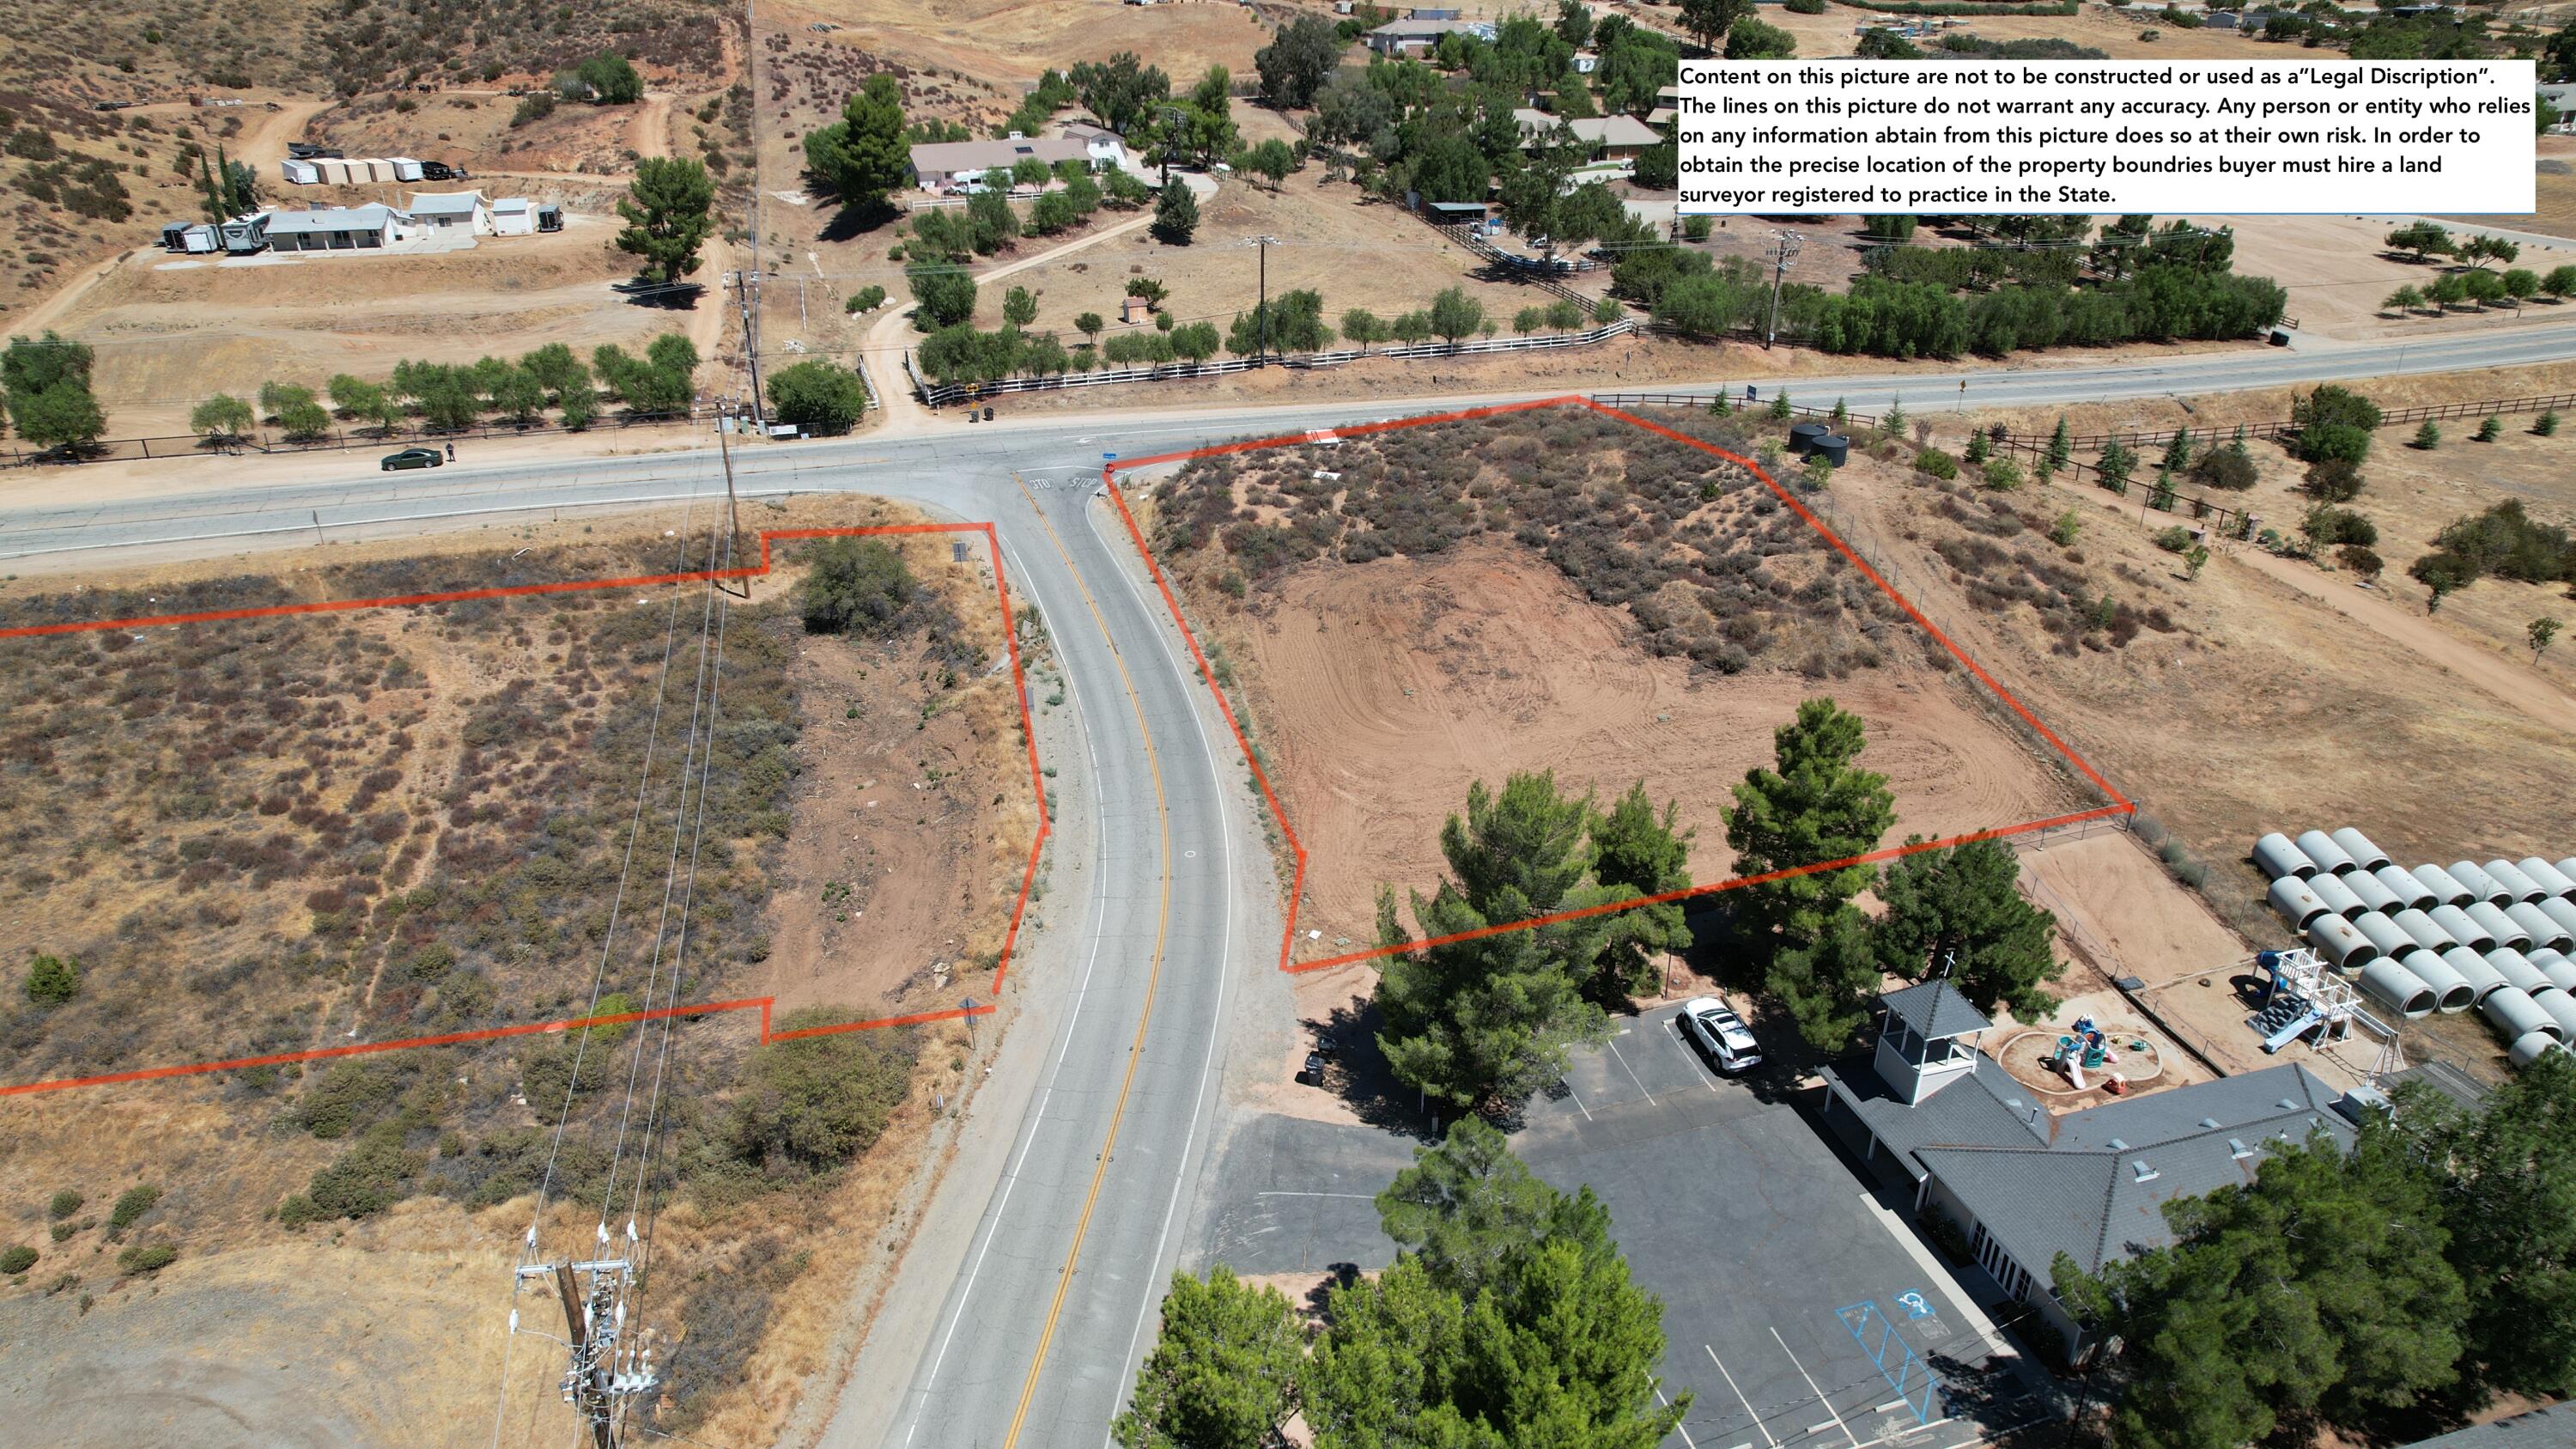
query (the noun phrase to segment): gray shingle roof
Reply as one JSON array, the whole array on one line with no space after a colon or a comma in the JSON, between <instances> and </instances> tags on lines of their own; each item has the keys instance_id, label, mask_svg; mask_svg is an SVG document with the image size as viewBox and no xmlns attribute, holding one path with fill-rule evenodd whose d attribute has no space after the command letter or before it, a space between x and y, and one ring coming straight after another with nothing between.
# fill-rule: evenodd
<instances>
[{"instance_id":1,"label":"gray shingle roof","mask_svg":"<svg viewBox=\"0 0 2576 1449\"><path fill-rule=\"evenodd\" d=\"M2033 1122L2036 1096L2020 1088L1993 1059L1980 1059L1977 1070L1945 1085L1918 1105L1910 1106L1893 1094L1864 1060L1821 1069L1833 1093L1866 1124L1882 1145L1905 1159L1932 1145L2014 1147L2044 1146L2047 1116L2041 1111Z\"/></svg>"},{"instance_id":2,"label":"gray shingle roof","mask_svg":"<svg viewBox=\"0 0 2576 1449\"><path fill-rule=\"evenodd\" d=\"M2576 1405L2563 1403L2410 1443L2401 1449L2561 1449L2576 1441Z\"/></svg>"},{"instance_id":3,"label":"gray shingle roof","mask_svg":"<svg viewBox=\"0 0 2576 1449\"><path fill-rule=\"evenodd\" d=\"M1967 1001L1954 986L1937 979L1881 995L1881 1004L1918 1034L1928 1038L1938 1039L1991 1028L1991 1020Z\"/></svg>"},{"instance_id":4,"label":"gray shingle roof","mask_svg":"<svg viewBox=\"0 0 2576 1449\"><path fill-rule=\"evenodd\" d=\"M2252 1181L2263 1157L2286 1141L2301 1142L2320 1129L2347 1148L2353 1139L2352 1125L2334 1109L2335 1089L2294 1063L2097 1106L2056 1119L2047 1145L1925 1144L1915 1155L2018 1261L2041 1276L2060 1251L2087 1270L2172 1241L2161 1210L2165 1203ZM1961 1090L1956 1084L1931 1099L1936 1102Z\"/></svg>"}]
</instances>

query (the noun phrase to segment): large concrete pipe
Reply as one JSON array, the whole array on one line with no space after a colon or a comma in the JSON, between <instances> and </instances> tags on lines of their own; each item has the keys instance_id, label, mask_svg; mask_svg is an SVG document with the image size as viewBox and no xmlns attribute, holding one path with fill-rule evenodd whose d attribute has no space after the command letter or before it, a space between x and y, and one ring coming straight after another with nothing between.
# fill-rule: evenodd
<instances>
[{"instance_id":1,"label":"large concrete pipe","mask_svg":"<svg viewBox=\"0 0 2576 1449\"><path fill-rule=\"evenodd\" d=\"M2351 889L2346 878L2321 871L2307 882L2310 889L2326 902L2330 910L2349 919L2373 908Z\"/></svg>"},{"instance_id":2,"label":"large concrete pipe","mask_svg":"<svg viewBox=\"0 0 2576 1449\"><path fill-rule=\"evenodd\" d=\"M2512 898L2511 893L2498 883L2480 866L2474 862L2463 860L2452 863L2447 869L2452 878L2469 890L2475 898L2499 905Z\"/></svg>"},{"instance_id":3,"label":"large concrete pipe","mask_svg":"<svg viewBox=\"0 0 2576 1449\"><path fill-rule=\"evenodd\" d=\"M2535 902L2550 895L2549 891L2524 873L2512 861L2497 859L2487 862L2484 867L2490 878L2510 893L2515 901Z\"/></svg>"},{"instance_id":4,"label":"large concrete pipe","mask_svg":"<svg viewBox=\"0 0 2576 1449\"><path fill-rule=\"evenodd\" d=\"M2309 830L2301 834L2295 842L2299 850L2315 863L2320 873L2346 874L2357 868L2358 863L2323 831Z\"/></svg>"},{"instance_id":5,"label":"large concrete pipe","mask_svg":"<svg viewBox=\"0 0 2576 1449\"><path fill-rule=\"evenodd\" d=\"M2576 883L2576 856L2564 857L2554 862L2556 870L2563 876L2568 878L2572 883ZM2576 890L2570 890L2569 895L2576 898Z\"/></svg>"},{"instance_id":6,"label":"large concrete pipe","mask_svg":"<svg viewBox=\"0 0 2576 1449\"><path fill-rule=\"evenodd\" d=\"M2389 856L2355 828L2345 827L2332 832L2329 839L2355 860L2359 869L2372 873L2392 863Z\"/></svg>"},{"instance_id":7,"label":"large concrete pipe","mask_svg":"<svg viewBox=\"0 0 2576 1449\"><path fill-rule=\"evenodd\" d=\"M2327 962L2343 974L2350 975L2377 958L2380 952L2348 919L2330 913L2318 917L2305 929L2307 938Z\"/></svg>"},{"instance_id":8,"label":"large concrete pipe","mask_svg":"<svg viewBox=\"0 0 2576 1449\"><path fill-rule=\"evenodd\" d=\"M2499 1032L2510 1042L2535 1032L2544 1032L2554 1039L2564 1041L2565 1029L2522 990L2508 986L2487 994L2480 1003L2480 1009Z\"/></svg>"},{"instance_id":9,"label":"large concrete pipe","mask_svg":"<svg viewBox=\"0 0 2576 1449\"><path fill-rule=\"evenodd\" d=\"M2411 873L2427 889L2435 893L2440 903L2457 906L2464 905L2476 898L2475 894L2439 866L2427 863L2413 868Z\"/></svg>"},{"instance_id":10,"label":"large concrete pipe","mask_svg":"<svg viewBox=\"0 0 2576 1449\"><path fill-rule=\"evenodd\" d=\"M2381 957L2394 961L2424 948L2421 944L2386 914L2376 911L2369 911L2351 919L2351 923L2378 951Z\"/></svg>"},{"instance_id":11,"label":"large concrete pipe","mask_svg":"<svg viewBox=\"0 0 2576 1449\"><path fill-rule=\"evenodd\" d=\"M2485 953L2486 962L2511 986L2529 993L2548 988L2550 984L2545 974L2516 948L2498 947Z\"/></svg>"},{"instance_id":12,"label":"large concrete pipe","mask_svg":"<svg viewBox=\"0 0 2576 1449\"><path fill-rule=\"evenodd\" d=\"M2390 918L2423 948L2437 952L2447 950L2458 944L2456 938L2436 924L2425 911L2415 909L2406 909L2396 913Z\"/></svg>"},{"instance_id":13,"label":"large concrete pipe","mask_svg":"<svg viewBox=\"0 0 2576 1449\"><path fill-rule=\"evenodd\" d=\"M2526 960L2542 971L2551 985L2576 994L2576 959L2572 959L2562 951L2543 947L2525 951Z\"/></svg>"},{"instance_id":14,"label":"large concrete pipe","mask_svg":"<svg viewBox=\"0 0 2576 1449\"><path fill-rule=\"evenodd\" d=\"M2274 831L2261 837L2254 844L2251 857L2268 878L2296 877L2303 880L2317 873L2317 865L2299 851L2287 836Z\"/></svg>"},{"instance_id":15,"label":"large concrete pipe","mask_svg":"<svg viewBox=\"0 0 2576 1449\"><path fill-rule=\"evenodd\" d=\"M2518 948L2530 944L2531 938L2529 931L2518 924L2497 905L2487 902L2477 901L2462 909L2467 917L2490 934L2497 945Z\"/></svg>"},{"instance_id":16,"label":"large concrete pipe","mask_svg":"<svg viewBox=\"0 0 2576 1449\"><path fill-rule=\"evenodd\" d=\"M2389 864L2370 872L2376 880L2398 898L2401 909L2428 909L2433 905L2443 903L2443 899L2404 868Z\"/></svg>"},{"instance_id":17,"label":"large concrete pipe","mask_svg":"<svg viewBox=\"0 0 2576 1449\"><path fill-rule=\"evenodd\" d=\"M2538 902L2536 908L2553 921L2572 932L2576 932L2576 899L2552 898Z\"/></svg>"},{"instance_id":18,"label":"large concrete pipe","mask_svg":"<svg viewBox=\"0 0 2576 1449\"><path fill-rule=\"evenodd\" d=\"M2464 945L2440 952L2440 959L2470 985L2474 999L2481 1000L2489 993L2507 984L2502 976L2477 952Z\"/></svg>"},{"instance_id":19,"label":"large concrete pipe","mask_svg":"<svg viewBox=\"0 0 2576 1449\"><path fill-rule=\"evenodd\" d=\"M2534 1002L2560 1026L2562 1041L2576 1036L2576 998L2562 990L2551 987L2530 994Z\"/></svg>"},{"instance_id":20,"label":"large concrete pipe","mask_svg":"<svg viewBox=\"0 0 2576 1449\"><path fill-rule=\"evenodd\" d=\"M2361 900L2368 910L2388 914L2406 908L2406 902L2372 873L2364 870L2357 870L2336 878L2339 883Z\"/></svg>"},{"instance_id":21,"label":"large concrete pipe","mask_svg":"<svg viewBox=\"0 0 2576 1449\"><path fill-rule=\"evenodd\" d=\"M2462 945L2481 952L2490 949L2496 944L2492 934L2467 915L2461 907L2442 905L2434 908L2426 913L2433 922L2449 933Z\"/></svg>"},{"instance_id":22,"label":"large concrete pipe","mask_svg":"<svg viewBox=\"0 0 2576 1449\"><path fill-rule=\"evenodd\" d=\"M2576 934L2555 920L2534 904L2517 901L2503 908L2507 919L2528 933L2530 945L2562 952L2576 946Z\"/></svg>"},{"instance_id":23,"label":"large concrete pipe","mask_svg":"<svg viewBox=\"0 0 2576 1449\"><path fill-rule=\"evenodd\" d=\"M2361 967L2358 984L2366 994L2395 1010L2407 1019L2419 1019L2431 1013L2437 1006L2437 995L2413 972L2398 962L2383 958Z\"/></svg>"},{"instance_id":24,"label":"large concrete pipe","mask_svg":"<svg viewBox=\"0 0 2576 1449\"><path fill-rule=\"evenodd\" d=\"M2433 992L2438 1010L2448 1013L2459 1012L2475 1004L2477 991L2435 951L2420 950L2408 956L2403 964Z\"/></svg>"},{"instance_id":25,"label":"large concrete pipe","mask_svg":"<svg viewBox=\"0 0 2576 1449\"><path fill-rule=\"evenodd\" d=\"M2309 923L2321 915L2330 913L2328 906L2309 886L2306 881L2295 875L2284 875L2274 880L2269 891L2270 904L2291 926L2293 932L2303 932Z\"/></svg>"},{"instance_id":26,"label":"large concrete pipe","mask_svg":"<svg viewBox=\"0 0 2576 1449\"><path fill-rule=\"evenodd\" d=\"M2526 1068L2541 1057L2555 1051L2565 1051L2563 1044L2542 1032L2533 1032L2514 1040L2508 1050L2509 1061L2517 1069Z\"/></svg>"},{"instance_id":27,"label":"large concrete pipe","mask_svg":"<svg viewBox=\"0 0 2576 1449\"><path fill-rule=\"evenodd\" d=\"M2524 858L2517 863L2523 874L2544 889L2550 896L2565 897L2576 893L2576 880L2572 880L2549 861L2536 856Z\"/></svg>"}]
</instances>

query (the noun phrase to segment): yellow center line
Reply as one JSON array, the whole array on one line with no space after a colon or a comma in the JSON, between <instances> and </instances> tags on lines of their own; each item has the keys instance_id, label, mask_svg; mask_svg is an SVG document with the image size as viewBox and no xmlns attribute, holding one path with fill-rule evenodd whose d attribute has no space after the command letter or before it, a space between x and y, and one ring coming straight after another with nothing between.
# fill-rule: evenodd
<instances>
[{"instance_id":1,"label":"yellow center line","mask_svg":"<svg viewBox=\"0 0 2576 1449\"><path fill-rule=\"evenodd\" d=\"M1157 752L1130 673L1090 590L1063 543L1016 470L1013 476L1064 562L1111 651L1142 737L1155 794L1161 851L1161 885L1156 938L1146 985L1146 996L1108 1128L1055 1291L1044 1319L1040 1338L1002 1447L1014 1449L1030 1409L1111 1158L1150 1024L1168 927L1172 876L1169 825Z\"/></svg>"}]
</instances>

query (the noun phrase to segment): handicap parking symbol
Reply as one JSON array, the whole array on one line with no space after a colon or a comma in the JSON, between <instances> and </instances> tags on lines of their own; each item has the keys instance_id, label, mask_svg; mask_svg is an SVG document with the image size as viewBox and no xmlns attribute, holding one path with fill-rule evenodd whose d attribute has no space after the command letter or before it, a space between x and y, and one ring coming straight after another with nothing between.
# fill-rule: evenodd
<instances>
[{"instance_id":1,"label":"handicap parking symbol","mask_svg":"<svg viewBox=\"0 0 2576 1449\"><path fill-rule=\"evenodd\" d=\"M1930 1317L1935 1313L1923 1292L1910 1290L1894 1296L1895 1300L1906 1310L1909 1320L1918 1320Z\"/></svg>"}]
</instances>

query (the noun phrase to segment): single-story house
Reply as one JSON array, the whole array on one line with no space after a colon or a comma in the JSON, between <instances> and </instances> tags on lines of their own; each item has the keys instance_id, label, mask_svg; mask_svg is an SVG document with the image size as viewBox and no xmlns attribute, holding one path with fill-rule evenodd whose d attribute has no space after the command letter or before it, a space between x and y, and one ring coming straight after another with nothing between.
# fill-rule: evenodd
<instances>
[{"instance_id":1,"label":"single-story house","mask_svg":"<svg viewBox=\"0 0 2576 1449\"><path fill-rule=\"evenodd\" d=\"M1086 122L1074 122L1061 127L1061 132L1066 138L1081 141L1085 147L1091 167L1096 171L1123 164L1126 156L1122 140L1116 132L1106 127Z\"/></svg>"},{"instance_id":2,"label":"single-story house","mask_svg":"<svg viewBox=\"0 0 2576 1449\"><path fill-rule=\"evenodd\" d=\"M1560 124L1570 128L1577 142L1585 146L1591 159L1632 160L1638 153L1661 142L1664 138L1648 125L1626 114L1568 120L1531 108L1517 108L1513 114L1518 123L1524 150L1534 151L1544 145Z\"/></svg>"},{"instance_id":3,"label":"single-story house","mask_svg":"<svg viewBox=\"0 0 2576 1449\"><path fill-rule=\"evenodd\" d=\"M2413 1442L2400 1449L2561 1449L2576 1442L2576 1403L2563 1402Z\"/></svg>"},{"instance_id":4,"label":"single-story house","mask_svg":"<svg viewBox=\"0 0 2576 1449\"><path fill-rule=\"evenodd\" d=\"M463 229L477 236L496 234L490 203L478 190L461 193L413 193L408 209L410 216L426 229L436 231Z\"/></svg>"},{"instance_id":5,"label":"single-story house","mask_svg":"<svg viewBox=\"0 0 2576 1449\"><path fill-rule=\"evenodd\" d=\"M1418 56L1436 49L1444 37L1453 33L1469 34L1490 43L1497 37L1497 27L1492 22L1462 20L1454 18L1426 19L1411 18L1388 23L1368 32L1365 38L1369 47L1378 54L1389 56Z\"/></svg>"},{"instance_id":6,"label":"single-story house","mask_svg":"<svg viewBox=\"0 0 2576 1449\"><path fill-rule=\"evenodd\" d=\"M493 199L488 206L493 235L501 236L533 235L537 229L537 209L532 201L522 196Z\"/></svg>"},{"instance_id":7,"label":"single-story house","mask_svg":"<svg viewBox=\"0 0 2576 1449\"><path fill-rule=\"evenodd\" d=\"M411 218L382 203L369 203L356 207L274 212L268 217L267 236L270 245L280 252L379 249L403 236Z\"/></svg>"},{"instance_id":8,"label":"single-story house","mask_svg":"<svg viewBox=\"0 0 2576 1449\"><path fill-rule=\"evenodd\" d=\"M2069 1359L2080 1359L2089 1346L2050 1288L2053 1263L2062 1252L2087 1272L2173 1241L2161 1209L2169 1202L2252 1181L2265 1154L2322 1132L2348 1149L2360 1114L2385 1100L2376 1093L2342 1093L2296 1063L2121 1099L2058 1116L1976 1044L1992 1022L1943 981L1935 980L1883 994L1884 1015L1872 1057L1827 1065L1823 1120L1889 1186L1909 1193L1919 1212L1940 1212L1958 1226L1980 1265L2006 1296L2029 1305L2063 1338Z\"/></svg>"},{"instance_id":9,"label":"single-story house","mask_svg":"<svg viewBox=\"0 0 2576 1449\"><path fill-rule=\"evenodd\" d=\"M1114 134L1095 127L1076 127L1082 134L1030 138L1015 134L1005 139L915 145L911 149L909 162L914 186L931 191L969 189L979 186L986 172L1008 173L1019 160L1035 158L1051 167L1066 160L1080 161L1095 170L1116 163L1124 153Z\"/></svg>"}]
</instances>

